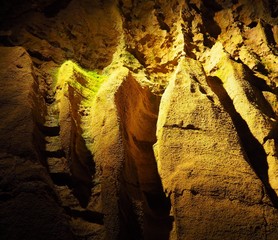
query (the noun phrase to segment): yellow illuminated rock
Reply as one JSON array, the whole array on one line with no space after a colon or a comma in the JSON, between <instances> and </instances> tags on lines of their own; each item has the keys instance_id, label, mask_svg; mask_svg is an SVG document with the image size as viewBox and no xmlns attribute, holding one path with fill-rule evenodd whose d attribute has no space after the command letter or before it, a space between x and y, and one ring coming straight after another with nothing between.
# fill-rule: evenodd
<instances>
[{"instance_id":1,"label":"yellow illuminated rock","mask_svg":"<svg viewBox=\"0 0 278 240\"><path fill-rule=\"evenodd\" d=\"M41 239L56 240L82 239L87 240L116 240L143 239L148 240L221 239L263 239L276 240L278 235L278 167L277 150L278 128L277 124L278 38L278 11L275 1L264 0L250 1L148 0L91 1L87 0L56 1L50 0L24 2L3 0L0 11L0 79L1 83L0 176L0 226L0 239L23 240Z\"/></svg>"}]
</instances>

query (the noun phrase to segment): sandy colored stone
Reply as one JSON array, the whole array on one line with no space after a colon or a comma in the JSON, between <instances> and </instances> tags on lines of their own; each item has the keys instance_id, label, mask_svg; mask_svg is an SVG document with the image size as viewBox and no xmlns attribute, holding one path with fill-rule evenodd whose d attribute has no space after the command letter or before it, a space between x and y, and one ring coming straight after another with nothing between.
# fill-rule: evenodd
<instances>
[{"instance_id":1,"label":"sandy colored stone","mask_svg":"<svg viewBox=\"0 0 278 240\"><path fill-rule=\"evenodd\" d=\"M264 230L265 222L264 209L273 209L267 205L269 200L265 199L265 188L250 166L246 154L241 148L241 144L230 117L218 103L209 99L205 93L199 90L203 85L199 79L203 77L203 71L194 60L184 59L180 63L175 77L171 81L162 98L158 122L157 135L158 139L155 148L159 171L165 191L170 196L172 205L172 213L175 219L175 229L171 239L203 239L207 237L211 239L230 239L234 238L245 239L260 239L268 235ZM272 215L276 217L277 211Z\"/></svg>"},{"instance_id":2,"label":"sandy colored stone","mask_svg":"<svg viewBox=\"0 0 278 240\"><path fill-rule=\"evenodd\" d=\"M24 155L31 158L36 156L35 148L32 142L33 136L32 136L35 126L34 117L32 111L32 102L31 94L33 94L35 81L32 75L32 62L26 51L20 47L9 48L1 47L0 52L1 59L0 63L1 87L0 103L1 111L1 124L0 129L1 149L5 149L7 152L18 155ZM21 139L25 139L24 143ZM43 115L43 112L39 113Z\"/></svg>"},{"instance_id":3,"label":"sandy colored stone","mask_svg":"<svg viewBox=\"0 0 278 240\"><path fill-rule=\"evenodd\" d=\"M39 111L33 107L43 107L42 102L36 88L36 82L33 75L32 62L27 52L21 47L0 47L0 54L1 58L0 65L1 95L0 100L1 119L0 138L0 210L0 235L1 239L72 239L72 236L68 221L63 210L59 205L59 200L54 190L54 186L46 169L42 164L42 159L39 151L42 144L40 135L35 136L39 131L36 124L41 124L42 117L44 113L43 108Z\"/></svg>"},{"instance_id":4,"label":"sandy colored stone","mask_svg":"<svg viewBox=\"0 0 278 240\"><path fill-rule=\"evenodd\" d=\"M38 194L32 194L32 200L42 197L45 201L37 200L43 207L49 203L48 211L63 222L60 233L54 226L49 232L64 238L66 226L63 213L67 214L73 234L78 239L226 239L277 239L277 80L277 33L278 17L275 1L262 0L254 1L244 0L232 1L226 0L204 1L195 0L147 1L132 0L112 1L65 0L23 1L16 4L5 0L0 10L0 44L11 48L0 49L1 93L0 99L1 105L0 143L1 150L30 160L39 155L46 168L42 174L49 187L51 177L55 184L56 194L61 198L57 201L47 195L41 194L42 184L30 183L24 178L21 183L28 189L38 186ZM86 72L94 70L107 79L96 89L86 82ZM80 67L78 71L68 71L63 65L69 60ZM21 212L7 210L7 215L16 216ZM39 233L35 232L27 237L37 239ZM59 80L59 68L64 74L64 78ZM13 194L9 201L17 201ZM59 205L64 207L65 212L61 212ZM36 167L28 162L31 170ZM20 228L16 234L26 231ZM92 97L87 91L96 93Z\"/></svg>"}]
</instances>

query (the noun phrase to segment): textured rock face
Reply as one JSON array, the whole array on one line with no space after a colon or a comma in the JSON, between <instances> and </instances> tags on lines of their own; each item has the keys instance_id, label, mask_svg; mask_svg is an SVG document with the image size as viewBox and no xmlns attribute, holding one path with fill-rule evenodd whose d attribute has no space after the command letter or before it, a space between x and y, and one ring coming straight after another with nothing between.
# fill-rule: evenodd
<instances>
[{"instance_id":1,"label":"textured rock face","mask_svg":"<svg viewBox=\"0 0 278 240\"><path fill-rule=\"evenodd\" d=\"M0 174L1 180L0 185L1 191L0 206L1 210L0 217L1 238L6 239L73 239L66 216L59 204L58 198L54 190L54 186L46 169L42 164L43 160L39 150L42 144L38 127L42 120L45 112L40 100L37 83L32 74L32 62L26 51L20 47L14 47L8 48L0 47L1 65L0 71L1 91L1 126L0 130L1 138L0 157L1 161Z\"/></svg>"},{"instance_id":2,"label":"textured rock face","mask_svg":"<svg viewBox=\"0 0 278 240\"><path fill-rule=\"evenodd\" d=\"M210 236L214 239L228 239L232 237L240 239L262 239L268 231L273 232L277 224L276 220L268 227L264 211L271 211L272 207L268 207L269 201L265 198L266 190L262 183L248 163L254 159L248 159L242 148L230 117L218 101L211 97L210 93L205 91L208 87L205 81L203 70L195 60L185 59L180 61L175 78L171 80L162 98L157 129L158 140L155 146L159 168L164 188L170 196L173 207L173 213L175 217L175 228L174 239L202 239L206 236ZM265 163L261 162L255 167L262 168ZM193 67L195 69L194 73L190 72ZM259 160L266 162L266 158ZM250 228L250 218L252 222Z\"/></svg>"},{"instance_id":3,"label":"textured rock face","mask_svg":"<svg viewBox=\"0 0 278 240\"><path fill-rule=\"evenodd\" d=\"M1 119L3 120L1 124L1 139L5 139L5 141L1 141L1 149L5 149L9 153L16 153L17 155L21 155L32 158L36 157L36 153L32 135L35 124L34 117L42 118L44 111L38 112L33 114L32 107L35 103L31 96L36 94L37 86L32 74L32 62L28 54L24 49L19 47L13 48L7 48L1 47L1 110ZM22 138L27 140L22 143Z\"/></svg>"},{"instance_id":4,"label":"textured rock face","mask_svg":"<svg viewBox=\"0 0 278 240\"><path fill-rule=\"evenodd\" d=\"M162 1L91 1L87 0L39 1L14 1L3 1L0 20L0 82L1 126L0 133L1 239L172 239L276 239L278 234L277 93L278 67L278 5L277 1L257 0L219 1L180 0Z\"/></svg>"}]
</instances>

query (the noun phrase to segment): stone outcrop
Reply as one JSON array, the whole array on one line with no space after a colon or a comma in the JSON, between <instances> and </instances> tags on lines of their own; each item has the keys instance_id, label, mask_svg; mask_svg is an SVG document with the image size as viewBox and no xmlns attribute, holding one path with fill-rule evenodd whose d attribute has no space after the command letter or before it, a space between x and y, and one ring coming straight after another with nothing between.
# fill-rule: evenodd
<instances>
[{"instance_id":1,"label":"stone outcrop","mask_svg":"<svg viewBox=\"0 0 278 240\"><path fill-rule=\"evenodd\" d=\"M278 173L277 144L278 16L277 1L264 0L206 1L192 0L150 1L128 0L110 1L68 0L20 1L4 1L0 11L0 76L1 86L0 173L1 239L176 239L276 239L278 234Z\"/></svg>"},{"instance_id":2,"label":"stone outcrop","mask_svg":"<svg viewBox=\"0 0 278 240\"><path fill-rule=\"evenodd\" d=\"M21 47L12 47L8 48L2 47L0 49L1 63L0 64L1 98L1 125L0 132L1 136L0 157L1 161L0 174L1 179L0 184L1 191L0 204L1 209L0 218L1 238L6 239L73 239L67 217L60 205L58 197L54 190L54 186L44 164L42 155L40 151L43 144L39 128L45 113L40 96L36 79L34 78L31 59L26 51Z\"/></svg>"},{"instance_id":3,"label":"stone outcrop","mask_svg":"<svg viewBox=\"0 0 278 240\"><path fill-rule=\"evenodd\" d=\"M207 87L204 70L196 60L185 59L180 61L175 78L171 79L162 99L157 129L158 140L155 147L159 170L165 190L171 199L173 215L176 218L173 239L202 239L206 236L211 236L212 239L228 239L232 237L240 239L260 239L265 237L269 232L273 232L276 227L276 220L268 222L265 217L265 211L270 212L273 208L268 205L271 204L266 196L267 190L251 167L250 160L242 148L240 141L230 117L213 94L205 91ZM264 161L255 167L263 169ZM267 159L256 159L261 162ZM190 70L194 68L194 73ZM252 223L250 228L250 218Z\"/></svg>"}]
</instances>

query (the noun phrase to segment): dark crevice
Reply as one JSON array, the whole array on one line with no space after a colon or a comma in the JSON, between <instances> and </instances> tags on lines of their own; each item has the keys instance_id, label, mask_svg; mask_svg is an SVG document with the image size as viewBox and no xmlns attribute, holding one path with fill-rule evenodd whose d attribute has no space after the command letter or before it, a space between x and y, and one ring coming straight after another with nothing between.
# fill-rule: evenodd
<instances>
[{"instance_id":1,"label":"dark crevice","mask_svg":"<svg viewBox=\"0 0 278 240\"><path fill-rule=\"evenodd\" d=\"M261 19L260 18L259 23L260 23L258 27L262 28L261 29L264 33L266 38L267 44L271 46L276 46L276 43L272 29L272 26L263 20Z\"/></svg>"},{"instance_id":2,"label":"dark crevice","mask_svg":"<svg viewBox=\"0 0 278 240\"><path fill-rule=\"evenodd\" d=\"M249 73L249 77L248 79L251 84L257 88L262 91L274 92L274 89L271 88L264 79L260 78L252 74L251 76ZM249 71L251 71L250 69Z\"/></svg>"},{"instance_id":3,"label":"dark crevice","mask_svg":"<svg viewBox=\"0 0 278 240\"><path fill-rule=\"evenodd\" d=\"M56 151L44 151L44 155L47 157L52 158L60 158L65 157L65 152L61 149L60 149Z\"/></svg>"},{"instance_id":4,"label":"dark crevice","mask_svg":"<svg viewBox=\"0 0 278 240\"><path fill-rule=\"evenodd\" d=\"M126 50L136 58L140 64L144 67L146 67L145 59L145 55L142 53L137 50L139 49L131 48L127 48Z\"/></svg>"},{"instance_id":5,"label":"dark crevice","mask_svg":"<svg viewBox=\"0 0 278 240\"><path fill-rule=\"evenodd\" d=\"M199 14L201 14L201 13L200 9L195 5L197 4L194 4L190 3L189 6L193 9Z\"/></svg>"},{"instance_id":6,"label":"dark crevice","mask_svg":"<svg viewBox=\"0 0 278 240\"><path fill-rule=\"evenodd\" d=\"M270 185L268 175L268 170L267 155L263 147L259 142L253 135L250 130L246 122L236 110L230 97L223 86L221 80L217 77L208 77L208 83L213 91L218 97L220 101L224 108L230 116L232 120L237 131L239 137L241 141L242 146L245 151L248 158L247 160L249 164L252 168L256 174L261 180L265 187L267 194L275 207L278 208L278 199L277 195Z\"/></svg>"},{"instance_id":7,"label":"dark crevice","mask_svg":"<svg viewBox=\"0 0 278 240\"><path fill-rule=\"evenodd\" d=\"M37 51L27 50L27 51L32 58L35 58L43 62L46 61L51 61L53 60L51 56L47 57L43 55L39 52Z\"/></svg>"},{"instance_id":8,"label":"dark crevice","mask_svg":"<svg viewBox=\"0 0 278 240\"><path fill-rule=\"evenodd\" d=\"M201 130L201 129L197 127L192 124L189 124L185 126L182 125L183 123L179 124L165 125L162 127L167 128L173 128L171 129L175 128L183 130Z\"/></svg>"},{"instance_id":9,"label":"dark crevice","mask_svg":"<svg viewBox=\"0 0 278 240\"><path fill-rule=\"evenodd\" d=\"M191 194L195 196L199 194L199 192L198 191L194 189L190 189Z\"/></svg>"},{"instance_id":10,"label":"dark crevice","mask_svg":"<svg viewBox=\"0 0 278 240\"><path fill-rule=\"evenodd\" d=\"M272 29L272 26L268 24L265 24L264 29L265 29L265 33L267 40L268 44L274 46L276 45L276 41L275 41Z\"/></svg>"},{"instance_id":11,"label":"dark crevice","mask_svg":"<svg viewBox=\"0 0 278 240\"><path fill-rule=\"evenodd\" d=\"M205 33L204 38L204 46L209 47L207 48L211 48L214 44L214 41L207 35Z\"/></svg>"},{"instance_id":12,"label":"dark crevice","mask_svg":"<svg viewBox=\"0 0 278 240\"><path fill-rule=\"evenodd\" d=\"M183 24L181 24L182 28L183 35L184 39L184 42L187 44L184 44L184 49L183 49L187 56L191 58L196 60L196 56L193 52L192 50L196 48L196 46L190 42L192 42L192 37L193 37L192 33L188 33L186 29L186 26Z\"/></svg>"},{"instance_id":13,"label":"dark crevice","mask_svg":"<svg viewBox=\"0 0 278 240\"><path fill-rule=\"evenodd\" d=\"M42 133L46 136L58 136L60 131L60 126L48 127L50 126L39 125L39 128Z\"/></svg>"},{"instance_id":14,"label":"dark crevice","mask_svg":"<svg viewBox=\"0 0 278 240\"><path fill-rule=\"evenodd\" d=\"M88 205L90 199L91 193L91 189L93 188L92 179L89 180L91 181L80 181L73 178L73 182L74 182L73 188L73 192L74 196L78 199L79 202L81 207L86 208Z\"/></svg>"},{"instance_id":15,"label":"dark crevice","mask_svg":"<svg viewBox=\"0 0 278 240\"><path fill-rule=\"evenodd\" d=\"M272 118L276 118L275 113L272 108L268 101L267 101L262 93L262 91L266 91L275 94L275 90L274 86L269 86L265 80L255 75L253 71L244 63L239 59L236 62L240 63L243 67L246 78L251 85L253 92L255 96L251 97L251 94L247 96L250 101L254 102L256 98L256 102L260 107L260 108L263 112L263 113ZM263 73L265 69L263 65L264 64L259 63L258 65L257 63L256 69L258 72ZM263 74L268 76L268 73Z\"/></svg>"},{"instance_id":16,"label":"dark crevice","mask_svg":"<svg viewBox=\"0 0 278 240\"><path fill-rule=\"evenodd\" d=\"M173 219L169 215L171 207L170 199L165 195L157 168L156 162L153 150L153 145L156 141L156 124L160 98L151 93L149 89L141 87L137 82L130 74L118 90L115 97L115 101L120 120L125 156L125 161L122 172L122 194L120 202L120 207L122 214L122 218L124 230L129 229L130 231L125 235L126 239L155 239L168 240L170 232L172 228ZM140 201L142 208L140 209L135 208L133 201ZM135 100L133 96L137 96ZM126 184L128 182L133 184Z\"/></svg>"},{"instance_id":17,"label":"dark crevice","mask_svg":"<svg viewBox=\"0 0 278 240\"><path fill-rule=\"evenodd\" d=\"M162 30L166 30L169 34L170 30L170 28L164 21L165 17L162 13L158 13L157 15L157 19L159 23L160 27Z\"/></svg>"},{"instance_id":18,"label":"dark crevice","mask_svg":"<svg viewBox=\"0 0 278 240\"><path fill-rule=\"evenodd\" d=\"M91 190L93 186L92 182L85 182L77 181L71 174L63 172L59 172L57 173L49 173L51 178L55 185L60 186L66 186L73 190L72 191L73 194L79 202L80 206L84 208L86 208L88 204L89 200L88 194L90 197L91 195Z\"/></svg>"},{"instance_id":19,"label":"dark crevice","mask_svg":"<svg viewBox=\"0 0 278 240\"><path fill-rule=\"evenodd\" d=\"M278 1L276 0L269 0L269 5L271 13L271 17L273 18L277 18L278 16Z\"/></svg>"},{"instance_id":20,"label":"dark crevice","mask_svg":"<svg viewBox=\"0 0 278 240\"><path fill-rule=\"evenodd\" d=\"M171 206L170 198L166 198L165 200L165 196L164 192L160 192L162 191L158 192L143 192L144 196L145 196L149 206L154 212L159 212L163 215L167 216L169 213ZM161 201L161 199L164 199L164 201Z\"/></svg>"},{"instance_id":21,"label":"dark crevice","mask_svg":"<svg viewBox=\"0 0 278 240\"><path fill-rule=\"evenodd\" d=\"M116 239L122 239L139 240L143 239L143 232L140 221L138 221L138 213L134 210L138 211L132 202L132 199L128 196L127 191L125 184L121 184L122 186L120 189L120 196L121 196L119 209L120 225L120 229L119 237Z\"/></svg>"},{"instance_id":22,"label":"dark crevice","mask_svg":"<svg viewBox=\"0 0 278 240\"><path fill-rule=\"evenodd\" d=\"M266 76L269 74L268 70L266 69L264 65L260 62L254 67L254 69L253 70L261 73Z\"/></svg>"},{"instance_id":23,"label":"dark crevice","mask_svg":"<svg viewBox=\"0 0 278 240\"><path fill-rule=\"evenodd\" d=\"M43 12L47 18L48 16L49 18L54 17L62 10L66 8L71 1L72 0L57 0L55 1L43 9Z\"/></svg>"},{"instance_id":24,"label":"dark crevice","mask_svg":"<svg viewBox=\"0 0 278 240\"><path fill-rule=\"evenodd\" d=\"M249 78L247 78L250 83L257 88L262 91L266 91L273 92L273 89L269 86L265 80L258 77L254 75L253 71L246 65L241 61L239 61L243 66L244 70L246 73L248 77ZM260 67L261 66L257 66L256 70L257 70L267 76L268 72L261 72L264 71L264 66Z\"/></svg>"},{"instance_id":25,"label":"dark crevice","mask_svg":"<svg viewBox=\"0 0 278 240\"><path fill-rule=\"evenodd\" d=\"M265 99L263 93L262 95L262 91L267 91L273 93L276 91L270 86L269 86L265 80L258 77L254 75L254 73L250 70L248 66L243 63L241 63L243 66L246 77L246 78L251 85L253 91L255 95L256 101L263 113L272 118L276 118L275 112L273 110L271 106L267 100ZM251 96L246 96L249 97Z\"/></svg>"},{"instance_id":26,"label":"dark crevice","mask_svg":"<svg viewBox=\"0 0 278 240\"><path fill-rule=\"evenodd\" d=\"M210 0L208 1L203 1L204 6L208 9L210 10L214 10L212 11L217 12L223 10L223 7L214 0Z\"/></svg>"},{"instance_id":27,"label":"dark crevice","mask_svg":"<svg viewBox=\"0 0 278 240\"><path fill-rule=\"evenodd\" d=\"M208 47L212 47L213 46L215 41L221 33L221 29L218 24L214 19L215 12L219 11L223 9L221 5L219 5L216 1L212 0L214 1L203 1L203 5L201 5L201 10L200 8L203 25L201 27L201 32L203 33L204 37L204 45Z\"/></svg>"},{"instance_id":28,"label":"dark crevice","mask_svg":"<svg viewBox=\"0 0 278 240\"><path fill-rule=\"evenodd\" d=\"M66 213L70 216L76 218L80 218L88 222L103 225L103 219L104 215L102 213L88 210L78 210L72 209L68 207L64 207Z\"/></svg>"},{"instance_id":29,"label":"dark crevice","mask_svg":"<svg viewBox=\"0 0 278 240\"><path fill-rule=\"evenodd\" d=\"M72 174L72 178L74 182L73 193L79 202L82 207L86 207L88 204L90 199L91 193L93 177L95 173L95 165L94 158L90 150L87 148L86 143L82 135L83 131L80 125L79 126L81 116L79 111L81 103L83 97L78 90L68 85L68 95L69 97L71 110L70 115L70 123L71 121L70 131L67 136L70 140L70 144L66 153L66 157L70 163L70 170ZM81 75L75 75L76 79L80 84L84 84L85 79L83 79Z\"/></svg>"},{"instance_id":30,"label":"dark crevice","mask_svg":"<svg viewBox=\"0 0 278 240\"><path fill-rule=\"evenodd\" d=\"M203 22L204 22L205 32L205 33L209 33L209 34L212 38L216 39L219 37L217 36L221 34L221 29L218 25L217 22L214 21L213 16L212 18L208 18L204 17ZM207 35L205 34L204 34L205 36Z\"/></svg>"},{"instance_id":31,"label":"dark crevice","mask_svg":"<svg viewBox=\"0 0 278 240\"><path fill-rule=\"evenodd\" d=\"M55 185L62 186L68 186L69 188L73 188L74 184L71 177L68 173L50 173L51 178Z\"/></svg>"},{"instance_id":32,"label":"dark crevice","mask_svg":"<svg viewBox=\"0 0 278 240\"><path fill-rule=\"evenodd\" d=\"M30 24L31 25L27 25L25 28L27 31L28 32L35 37L41 40L45 40L47 39L47 35L45 31L43 31L43 29L37 26L35 26Z\"/></svg>"},{"instance_id":33,"label":"dark crevice","mask_svg":"<svg viewBox=\"0 0 278 240\"><path fill-rule=\"evenodd\" d=\"M154 7L156 11L155 10L155 15L160 26L160 29L165 30L168 32L170 32L170 28L165 22L165 15L164 15L160 6L156 4Z\"/></svg>"},{"instance_id":34,"label":"dark crevice","mask_svg":"<svg viewBox=\"0 0 278 240\"><path fill-rule=\"evenodd\" d=\"M48 94L48 95L45 96L44 99L46 103L50 105L54 103L56 101L54 97L53 96Z\"/></svg>"},{"instance_id":35,"label":"dark crevice","mask_svg":"<svg viewBox=\"0 0 278 240\"><path fill-rule=\"evenodd\" d=\"M258 22L254 21L253 21L248 25L246 25L250 28L253 28L257 26Z\"/></svg>"},{"instance_id":36,"label":"dark crevice","mask_svg":"<svg viewBox=\"0 0 278 240\"><path fill-rule=\"evenodd\" d=\"M153 72L161 72L166 73L172 71L169 69L171 69L178 65L180 57L181 56L178 56L174 58L163 64L160 64L158 67L154 68L153 67Z\"/></svg>"}]
</instances>

